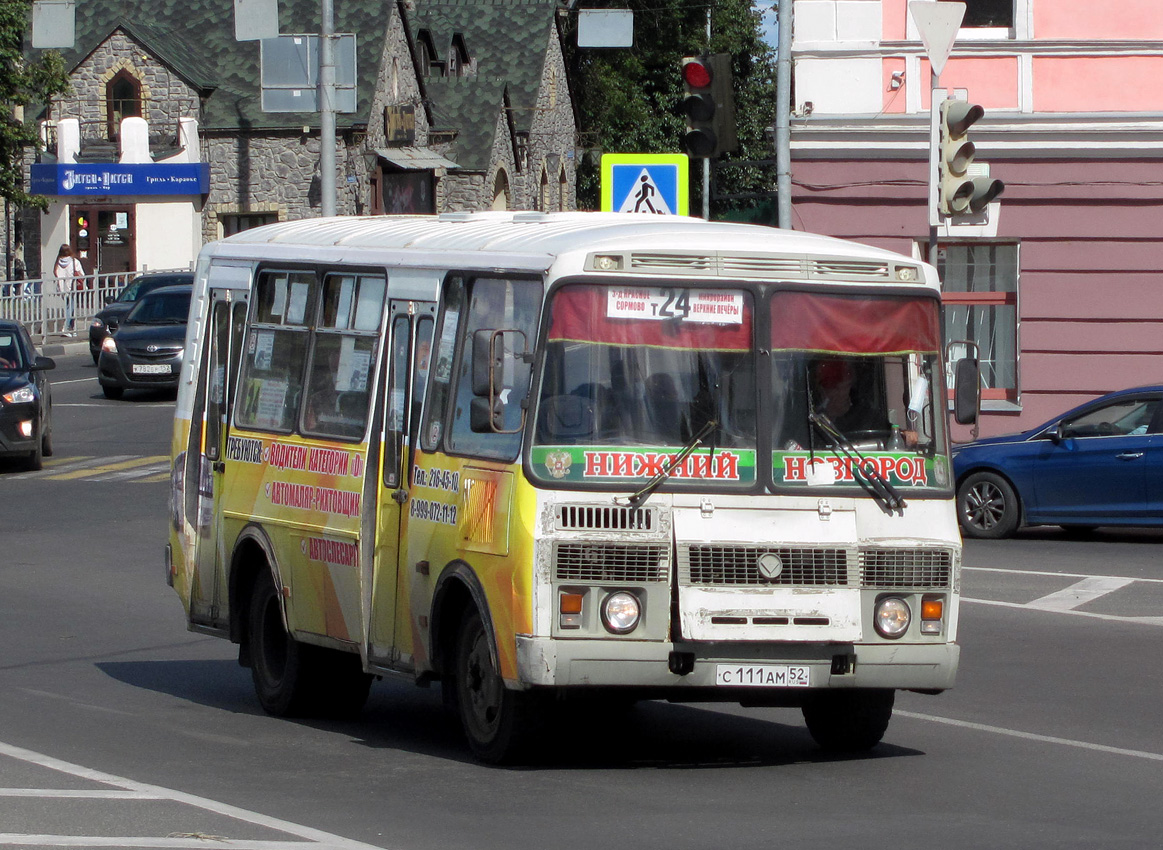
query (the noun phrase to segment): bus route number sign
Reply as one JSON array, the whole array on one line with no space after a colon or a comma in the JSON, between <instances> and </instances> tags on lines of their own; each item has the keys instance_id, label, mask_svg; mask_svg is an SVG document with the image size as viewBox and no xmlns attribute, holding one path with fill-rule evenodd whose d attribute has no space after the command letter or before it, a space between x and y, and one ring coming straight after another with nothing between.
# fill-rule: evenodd
<instances>
[{"instance_id":1,"label":"bus route number sign","mask_svg":"<svg viewBox=\"0 0 1163 850\"><path fill-rule=\"evenodd\" d=\"M745 299L741 293L715 290L694 290L678 288L625 288L608 290L607 299L607 318L666 321L670 320L714 324L742 324Z\"/></svg>"}]
</instances>

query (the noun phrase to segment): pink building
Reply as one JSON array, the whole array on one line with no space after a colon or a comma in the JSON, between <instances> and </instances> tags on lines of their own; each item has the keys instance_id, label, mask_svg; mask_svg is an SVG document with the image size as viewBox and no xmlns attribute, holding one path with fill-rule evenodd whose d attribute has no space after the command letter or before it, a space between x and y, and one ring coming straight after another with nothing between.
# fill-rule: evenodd
<instances>
[{"instance_id":1,"label":"pink building","mask_svg":"<svg viewBox=\"0 0 1163 850\"><path fill-rule=\"evenodd\" d=\"M968 0L966 18L940 80L942 89L962 90L987 112L971 131L979 163L986 163L1007 188L982 221L940 227L938 258L945 284L946 339L974 339L981 349L985 382L983 436L1031 427L1077 403L1118 388L1163 381L1163 67L1163 9L1158 0ZM906 0L794 0L792 160L794 226L926 257L929 234L927 203L930 69Z\"/></svg>"}]
</instances>

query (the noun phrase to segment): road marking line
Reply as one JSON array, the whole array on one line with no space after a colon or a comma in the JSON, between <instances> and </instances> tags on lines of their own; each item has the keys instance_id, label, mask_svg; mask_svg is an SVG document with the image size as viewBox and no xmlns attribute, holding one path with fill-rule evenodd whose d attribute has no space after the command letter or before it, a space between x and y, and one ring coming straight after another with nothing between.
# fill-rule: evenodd
<instances>
[{"instance_id":1,"label":"road marking line","mask_svg":"<svg viewBox=\"0 0 1163 850\"><path fill-rule=\"evenodd\" d=\"M1019 731L995 726L912 712L895 710L894 715L996 734L1040 742L1057 744L1104 753L1127 756L1156 761L1163 761L1163 754L1128 749L1057 737Z\"/></svg>"},{"instance_id":2,"label":"road marking line","mask_svg":"<svg viewBox=\"0 0 1163 850\"><path fill-rule=\"evenodd\" d=\"M146 457L137 457L112 463L103 464L86 469L82 469L61 474L52 474L45 477L53 480L72 480L84 477L91 477L150 464L155 465L163 461L168 461L167 456L150 456Z\"/></svg>"},{"instance_id":3,"label":"road marking line","mask_svg":"<svg viewBox=\"0 0 1163 850\"><path fill-rule=\"evenodd\" d=\"M148 476L136 479L136 483L152 483L168 481L171 477L170 471L166 471L166 472L155 475Z\"/></svg>"},{"instance_id":4,"label":"road marking line","mask_svg":"<svg viewBox=\"0 0 1163 850\"><path fill-rule=\"evenodd\" d=\"M960 601L965 602L1024 610L1043 611L1051 613L1090 618L1115 622L1155 626L1163 626L1163 616L1142 616L1136 617L1104 614L1074 610L1042 609L1032 607L1028 604L979 599L962 596Z\"/></svg>"},{"instance_id":5,"label":"road marking line","mask_svg":"<svg viewBox=\"0 0 1163 850\"><path fill-rule=\"evenodd\" d=\"M84 790L62 789L22 788L0 788L0 797L59 798L156 800L165 799L156 795L133 791L115 790Z\"/></svg>"},{"instance_id":6,"label":"road marking line","mask_svg":"<svg viewBox=\"0 0 1163 850\"><path fill-rule=\"evenodd\" d=\"M1107 595L1132 583L1130 579L1095 576L1084 579L1068 587L1027 603L1027 607L1053 611L1071 611L1086 603Z\"/></svg>"},{"instance_id":7,"label":"road marking line","mask_svg":"<svg viewBox=\"0 0 1163 850\"><path fill-rule=\"evenodd\" d=\"M52 386L56 386L79 383L89 383L95 381L95 376L83 379L57 380L50 381Z\"/></svg>"},{"instance_id":8,"label":"road marking line","mask_svg":"<svg viewBox=\"0 0 1163 850\"><path fill-rule=\"evenodd\" d=\"M99 847L197 848L204 850L212 848L230 848L234 850L301 850L314 844L322 844L337 850L383 850L374 846L202 797L154 785L139 782L67 762L23 748L0 742L0 755L94 782L116 786L124 790L146 794L301 838L301 842L238 840L229 840L216 836L200 836L181 834L160 838L36 835L0 833L0 845Z\"/></svg>"},{"instance_id":9,"label":"road marking line","mask_svg":"<svg viewBox=\"0 0 1163 850\"><path fill-rule=\"evenodd\" d=\"M1086 579L1097 577L1090 574L1080 574L1049 571L1019 570L1003 568L998 568L963 566L962 571L992 572L1012 575L1053 577ZM1163 583L1163 579L1132 577L1109 577L1113 578L1124 578L1128 581L1154 583Z\"/></svg>"},{"instance_id":10,"label":"road marking line","mask_svg":"<svg viewBox=\"0 0 1163 850\"><path fill-rule=\"evenodd\" d=\"M314 845L300 841L271 841L226 839L216 836L206 836L199 834L159 838L83 836L59 835L24 835L12 833L0 833L0 845L91 848L96 847L127 848L156 848L160 850L303 850ZM323 842L329 847L341 846L330 842Z\"/></svg>"},{"instance_id":11,"label":"road marking line","mask_svg":"<svg viewBox=\"0 0 1163 850\"><path fill-rule=\"evenodd\" d=\"M34 472L21 473L9 477L15 479L42 479L63 472L67 472L72 470L87 469L97 466L104 462L130 459L134 456L120 456L102 457L55 458L50 462L46 462L46 466L53 467Z\"/></svg>"}]
</instances>

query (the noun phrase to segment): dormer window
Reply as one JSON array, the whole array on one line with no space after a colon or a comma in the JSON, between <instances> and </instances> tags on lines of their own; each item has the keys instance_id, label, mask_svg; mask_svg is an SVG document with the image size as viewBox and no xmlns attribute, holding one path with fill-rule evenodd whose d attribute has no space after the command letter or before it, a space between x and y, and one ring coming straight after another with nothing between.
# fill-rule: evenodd
<instances>
[{"instance_id":1,"label":"dormer window","mask_svg":"<svg viewBox=\"0 0 1163 850\"><path fill-rule=\"evenodd\" d=\"M108 138L113 139L118 137L122 120L128 117L142 117L141 84L134 75L123 68L108 82L106 89L108 128Z\"/></svg>"},{"instance_id":2,"label":"dormer window","mask_svg":"<svg viewBox=\"0 0 1163 850\"><path fill-rule=\"evenodd\" d=\"M422 76L426 77L435 76L443 76L443 63L438 60L438 56L430 32L425 30L418 34L419 63Z\"/></svg>"},{"instance_id":3,"label":"dormer window","mask_svg":"<svg viewBox=\"0 0 1163 850\"><path fill-rule=\"evenodd\" d=\"M448 59L448 76L453 77L459 77L464 76L467 72L469 61L467 49L462 35L458 34L453 37Z\"/></svg>"}]
</instances>

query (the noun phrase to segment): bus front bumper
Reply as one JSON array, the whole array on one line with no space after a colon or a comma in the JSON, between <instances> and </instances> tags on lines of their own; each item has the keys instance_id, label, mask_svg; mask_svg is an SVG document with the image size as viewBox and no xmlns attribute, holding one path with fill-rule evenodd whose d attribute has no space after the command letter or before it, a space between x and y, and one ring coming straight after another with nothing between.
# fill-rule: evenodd
<instances>
[{"instance_id":1,"label":"bus front bumper","mask_svg":"<svg viewBox=\"0 0 1163 850\"><path fill-rule=\"evenodd\" d=\"M697 644L609 640L555 640L519 635L516 642L520 685L564 687L635 687L680 691L703 689L710 691L721 690L720 668L779 667L809 668L809 688L884 688L939 691L953 687L959 660L960 646L954 643L906 644ZM771 689L758 687L745 690L766 691Z\"/></svg>"}]
</instances>

